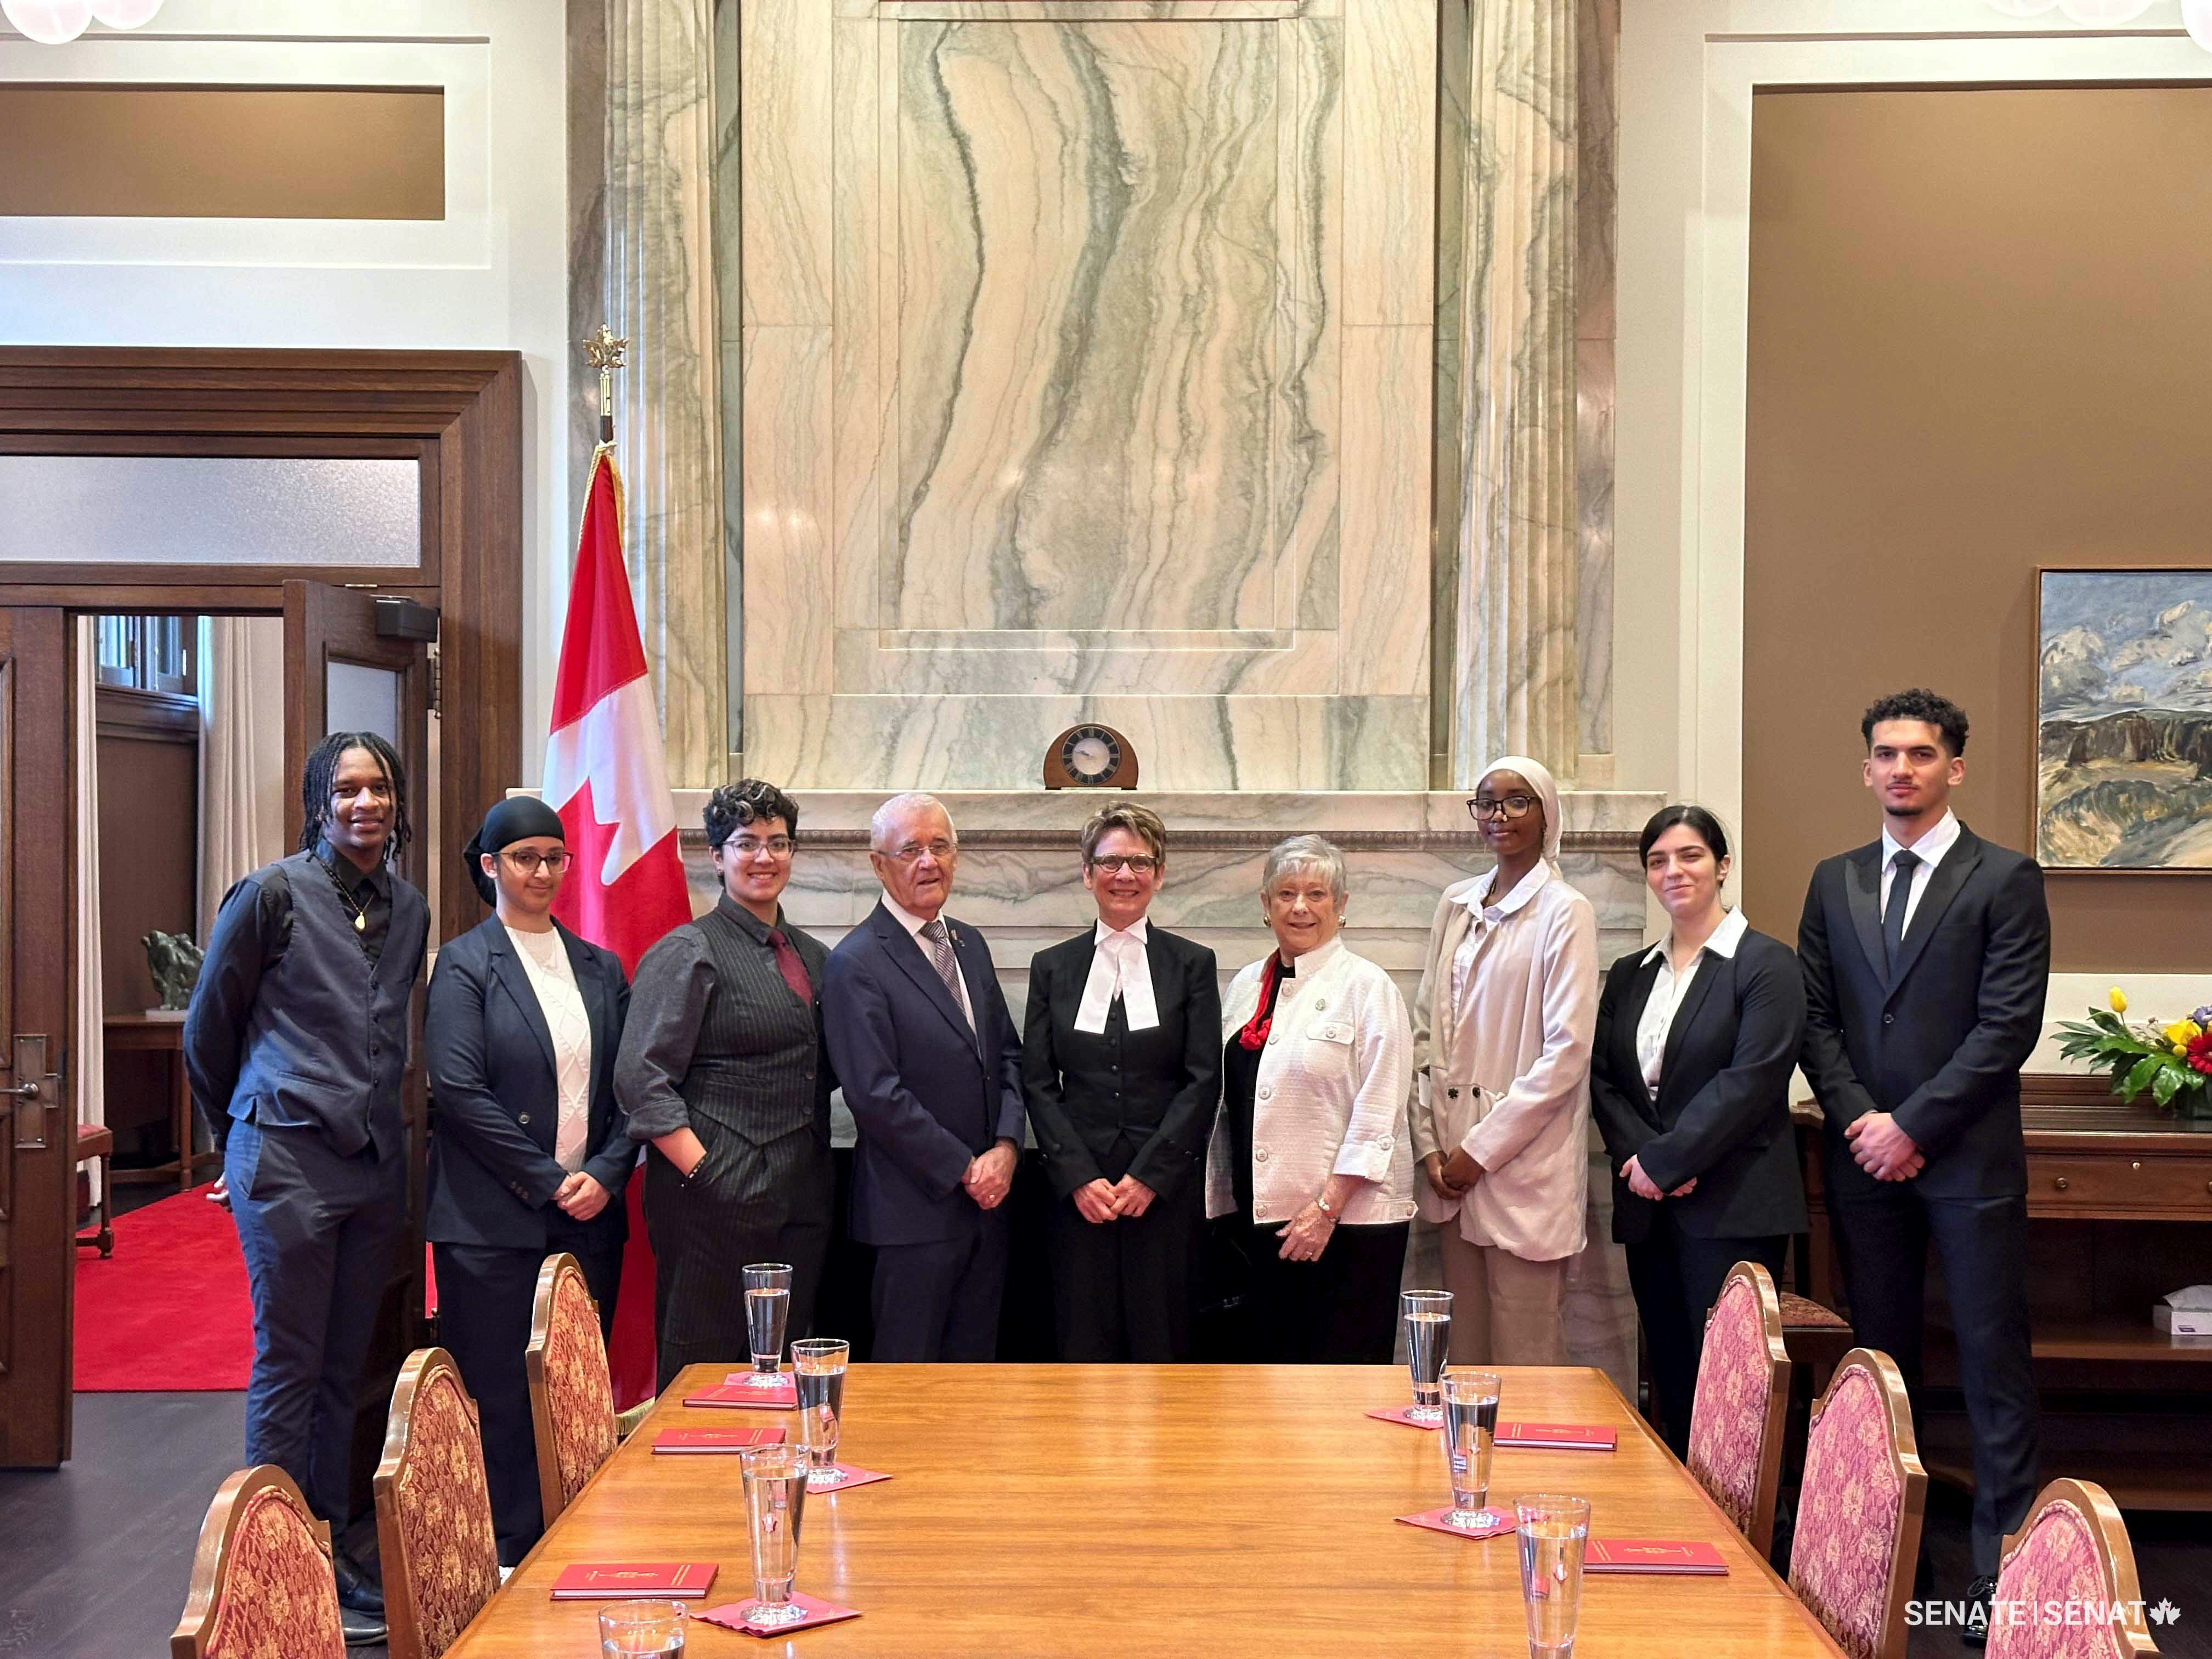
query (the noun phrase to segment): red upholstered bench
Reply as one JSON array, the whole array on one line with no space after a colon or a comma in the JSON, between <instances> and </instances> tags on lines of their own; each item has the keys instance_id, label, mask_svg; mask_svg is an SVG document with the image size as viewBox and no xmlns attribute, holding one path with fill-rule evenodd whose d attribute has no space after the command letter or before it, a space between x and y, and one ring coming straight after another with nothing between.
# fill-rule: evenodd
<instances>
[{"instance_id":1,"label":"red upholstered bench","mask_svg":"<svg viewBox=\"0 0 2212 1659\"><path fill-rule=\"evenodd\" d=\"M109 1194L110 1163L114 1149L113 1132L106 1127L80 1124L76 1127L75 1163L79 1167L89 1161L98 1161L98 1197L92 1209L98 1225L94 1232L77 1234L77 1244L95 1244L103 1258L112 1257L113 1244Z\"/></svg>"}]
</instances>

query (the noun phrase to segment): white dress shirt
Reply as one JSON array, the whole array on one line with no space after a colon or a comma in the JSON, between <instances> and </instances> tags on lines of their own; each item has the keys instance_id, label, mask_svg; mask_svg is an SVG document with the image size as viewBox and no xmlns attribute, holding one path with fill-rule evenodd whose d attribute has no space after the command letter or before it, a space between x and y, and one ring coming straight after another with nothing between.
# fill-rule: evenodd
<instances>
[{"instance_id":1,"label":"white dress shirt","mask_svg":"<svg viewBox=\"0 0 2212 1659\"><path fill-rule=\"evenodd\" d=\"M1647 963L1656 958L1661 965L1637 1028L1637 1050L1641 1073L1654 1102L1659 1095L1664 1053L1673 1023L1708 954L1732 959L1748 927L1741 909L1726 911L1722 921L1678 977L1673 969L1670 951L1671 936L1653 946L1644 959Z\"/></svg>"},{"instance_id":2,"label":"white dress shirt","mask_svg":"<svg viewBox=\"0 0 2212 1659\"><path fill-rule=\"evenodd\" d=\"M930 942L920 935L928 921L906 910L885 890L881 896L884 907L908 933L934 971L935 966ZM975 1028L975 1018L965 982L964 973L959 971L956 951L955 955L954 995L972 1032ZM948 946L951 942L950 922L946 921ZM941 910L937 920L945 921Z\"/></svg>"},{"instance_id":3,"label":"white dress shirt","mask_svg":"<svg viewBox=\"0 0 2212 1659\"><path fill-rule=\"evenodd\" d=\"M1886 825L1881 836L1882 857L1881 890L1882 913L1886 921L1895 869L1894 859L1900 851L1911 850L1921 861L1912 872L1905 914L1905 926L1908 930L1920 900L1935 870L1960 836L1961 826L1954 813L1948 809L1942 817L1909 849L1893 839Z\"/></svg>"},{"instance_id":4,"label":"white dress shirt","mask_svg":"<svg viewBox=\"0 0 2212 1659\"><path fill-rule=\"evenodd\" d=\"M554 1158L570 1174L581 1170L587 1154L592 1041L588 1013L562 939L557 929L533 933L506 928L537 999L553 1042L558 1090L558 1105Z\"/></svg>"},{"instance_id":5,"label":"white dress shirt","mask_svg":"<svg viewBox=\"0 0 2212 1659\"><path fill-rule=\"evenodd\" d=\"M1146 949L1148 922L1141 916L1128 930L1111 930L1102 919L1096 925L1094 954L1074 1023L1074 1030L1094 1034L1103 1033L1114 998L1123 998L1127 1028L1133 1031L1156 1028L1159 1023Z\"/></svg>"}]
</instances>

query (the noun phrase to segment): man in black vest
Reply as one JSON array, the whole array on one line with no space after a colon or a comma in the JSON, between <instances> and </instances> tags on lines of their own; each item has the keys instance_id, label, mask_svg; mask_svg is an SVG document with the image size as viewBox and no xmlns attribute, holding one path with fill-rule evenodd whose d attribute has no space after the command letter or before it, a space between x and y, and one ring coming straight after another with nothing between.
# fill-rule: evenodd
<instances>
[{"instance_id":1,"label":"man in black vest","mask_svg":"<svg viewBox=\"0 0 2212 1659\"><path fill-rule=\"evenodd\" d=\"M185 1025L184 1053L197 1105L210 1122L228 1125L224 1168L251 1285L257 1347L246 1398L246 1461L282 1466L339 1538L350 1519L349 1479L357 1384L406 1215L401 1082L408 1055L410 999L424 958L429 917L424 896L391 868L410 836L402 763L383 737L354 731L330 735L310 754L303 777L301 850L240 879L222 899ZM374 1582L340 1548L335 1560L343 1626L349 1643L384 1640L382 1596Z\"/></svg>"},{"instance_id":2,"label":"man in black vest","mask_svg":"<svg viewBox=\"0 0 2212 1659\"><path fill-rule=\"evenodd\" d=\"M2022 1522L2036 1489L2038 1417L2024 1273L2027 1254L2026 1163L2020 1108L2020 1071L2039 1039L2047 991L2051 935L2041 872L2034 860L1976 837L1951 811L1947 796L1964 779L1967 717L1952 702L1917 689L1881 700L1864 714L1864 779L1885 815L1880 840L1820 864L1812 879L1797 939L1809 1014L1801 1062L1826 1117L1825 1182L1859 1341L1892 1355L1919 1401L1926 1260L1931 1241L1942 1262L1973 1448L1972 1601L1989 1602L2003 1536Z\"/></svg>"}]
</instances>

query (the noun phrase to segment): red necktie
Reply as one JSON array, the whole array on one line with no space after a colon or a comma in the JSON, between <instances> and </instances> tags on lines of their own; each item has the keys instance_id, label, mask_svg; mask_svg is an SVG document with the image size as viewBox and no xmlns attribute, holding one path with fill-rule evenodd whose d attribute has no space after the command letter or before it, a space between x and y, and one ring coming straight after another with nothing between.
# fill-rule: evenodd
<instances>
[{"instance_id":1,"label":"red necktie","mask_svg":"<svg viewBox=\"0 0 2212 1659\"><path fill-rule=\"evenodd\" d=\"M802 1003L811 1007L812 1000L812 987L806 969L800 957L781 930L771 928L767 936L775 954L777 967L783 980Z\"/></svg>"}]
</instances>

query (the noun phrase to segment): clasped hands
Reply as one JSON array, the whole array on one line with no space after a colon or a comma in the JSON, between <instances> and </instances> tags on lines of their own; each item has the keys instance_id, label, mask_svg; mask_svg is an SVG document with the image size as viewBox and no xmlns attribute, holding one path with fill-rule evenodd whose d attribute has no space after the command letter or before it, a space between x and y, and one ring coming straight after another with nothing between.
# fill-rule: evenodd
<instances>
[{"instance_id":1,"label":"clasped hands","mask_svg":"<svg viewBox=\"0 0 2212 1659\"><path fill-rule=\"evenodd\" d=\"M589 1221L598 1215L609 1201L610 1194L605 1188L590 1175L580 1171L567 1176L555 1193L553 1202L566 1214L577 1221Z\"/></svg>"},{"instance_id":2,"label":"clasped hands","mask_svg":"<svg viewBox=\"0 0 2212 1659\"><path fill-rule=\"evenodd\" d=\"M1844 1133L1855 1160L1860 1167L1880 1182L1904 1181L1916 1177L1924 1167L1924 1156L1909 1134L1898 1127L1892 1114L1875 1111L1866 1113L1846 1126Z\"/></svg>"},{"instance_id":3,"label":"clasped hands","mask_svg":"<svg viewBox=\"0 0 2212 1659\"><path fill-rule=\"evenodd\" d=\"M1449 1202L1462 1199L1488 1171L1463 1148L1455 1149L1448 1157L1440 1152L1431 1152L1421 1159L1422 1170L1438 1198Z\"/></svg>"},{"instance_id":4,"label":"clasped hands","mask_svg":"<svg viewBox=\"0 0 2212 1659\"><path fill-rule=\"evenodd\" d=\"M1638 1157L1632 1156L1623 1167L1622 1173L1632 1194L1640 1198L1656 1202L1667 1198L1680 1198L1688 1196L1697 1186L1697 1177L1692 1177L1672 1191L1663 1191L1643 1171Z\"/></svg>"},{"instance_id":5,"label":"clasped hands","mask_svg":"<svg viewBox=\"0 0 2212 1659\"><path fill-rule=\"evenodd\" d=\"M1134 1218L1142 1216L1158 1196L1153 1189L1131 1175L1126 1175L1112 1183L1101 1177L1091 1180L1076 1189L1072 1196L1079 1212L1086 1221L1095 1224L1106 1224L1122 1218Z\"/></svg>"},{"instance_id":6,"label":"clasped hands","mask_svg":"<svg viewBox=\"0 0 2212 1659\"><path fill-rule=\"evenodd\" d=\"M980 1208L987 1211L997 1207L1007 1196L1018 1162L1018 1151L1011 1141L1002 1139L994 1147L972 1159L963 1178L963 1187Z\"/></svg>"}]
</instances>

